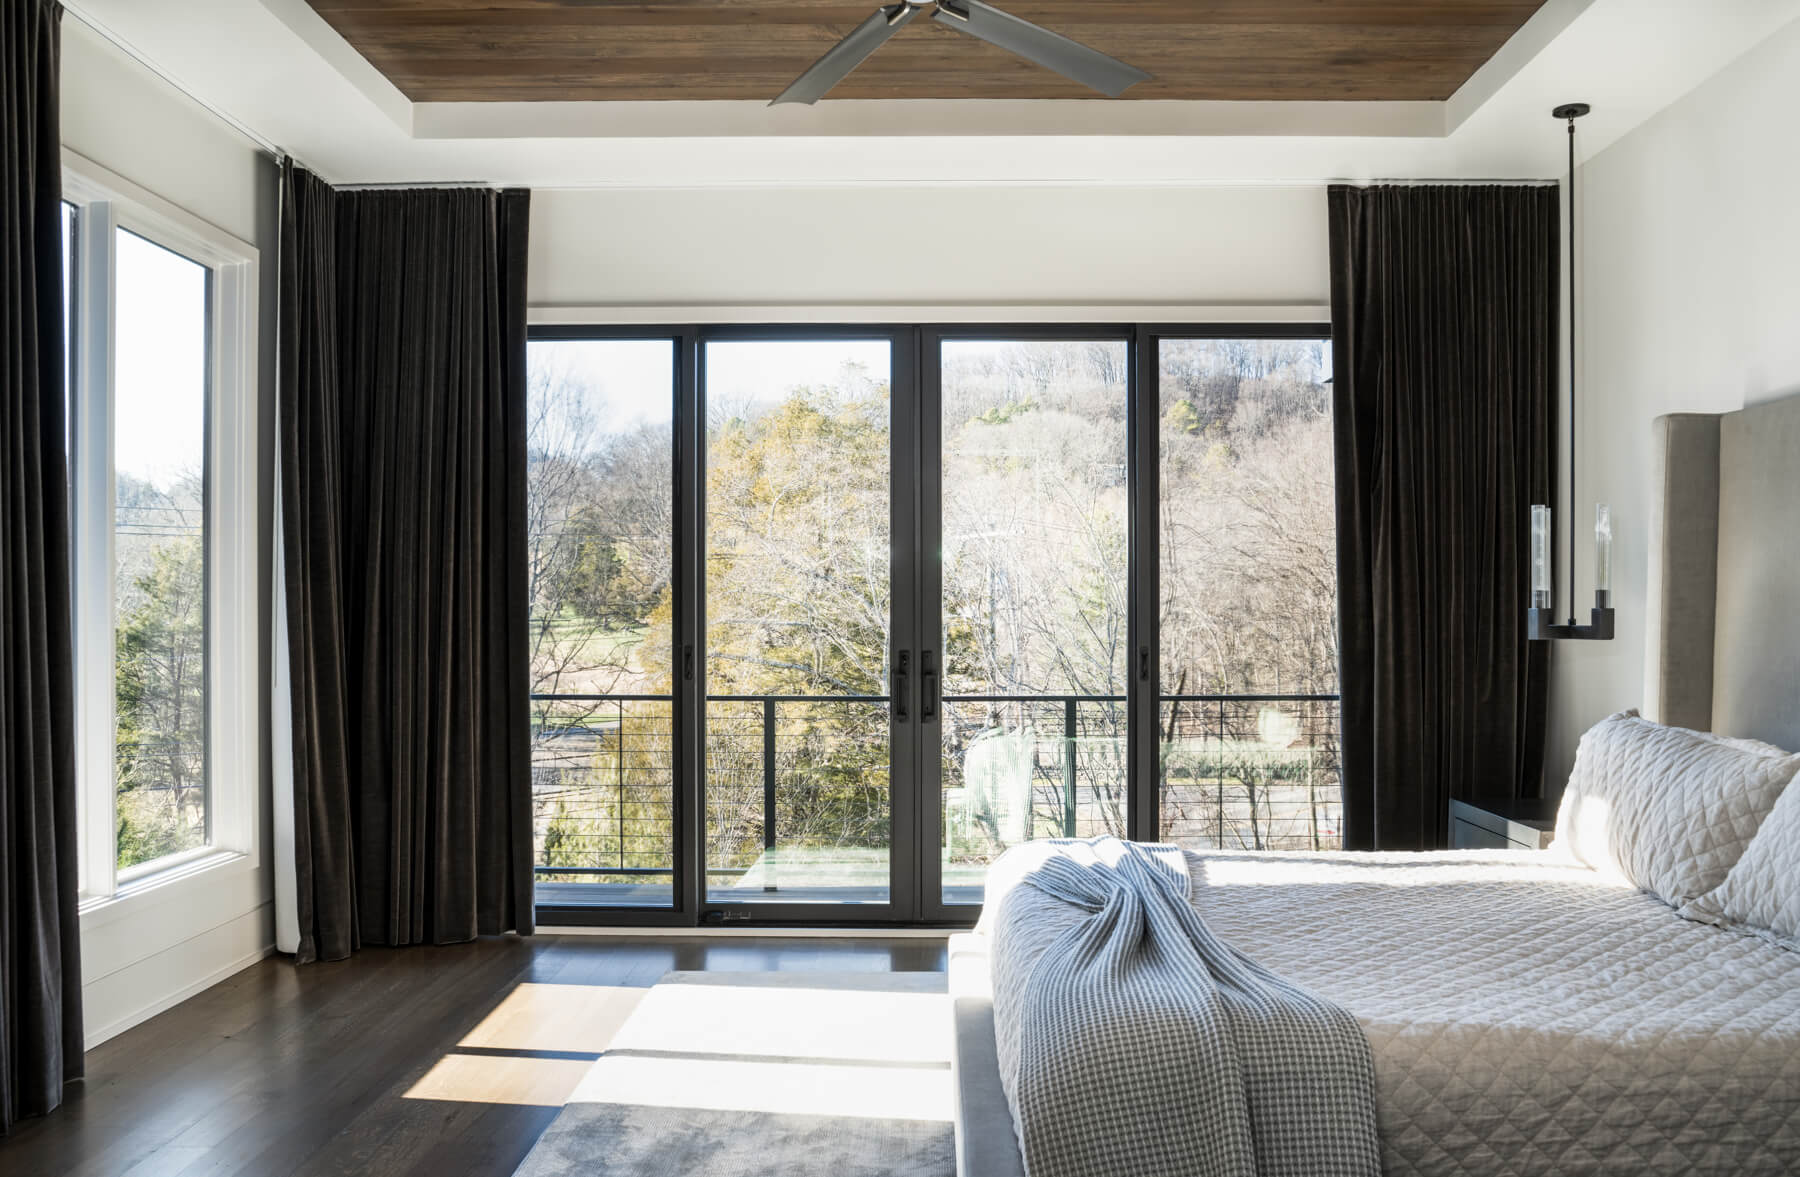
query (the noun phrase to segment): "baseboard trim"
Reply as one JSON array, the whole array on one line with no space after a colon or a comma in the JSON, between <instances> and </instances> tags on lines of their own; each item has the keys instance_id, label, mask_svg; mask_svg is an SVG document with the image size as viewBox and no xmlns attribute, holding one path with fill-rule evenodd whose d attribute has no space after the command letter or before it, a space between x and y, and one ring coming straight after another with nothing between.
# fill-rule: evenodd
<instances>
[{"instance_id":1,"label":"baseboard trim","mask_svg":"<svg viewBox=\"0 0 1800 1177\"><path fill-rule=\"evenodd\" d=\"M623 938L748 939L852 939L863 940L900 939L945 939L967 928L894 928L872 927L859 928L781 927L761 926L753 928L685 927L650 927L539 925L535 933L540 936L590 936Z\"/></svg>"},{"instance_id":2,"label":"baseboard trim","mask_svg":"<svg viewBox=\"0 0 1800 1177\"><path fill-rule=\"evenodd\" d=\"M84 1041L84 1049L89 1050L173 1007L275 953L273 942L222 966L211 973L97 1030L87 1030Z\"/></svg>"}]
</instances>

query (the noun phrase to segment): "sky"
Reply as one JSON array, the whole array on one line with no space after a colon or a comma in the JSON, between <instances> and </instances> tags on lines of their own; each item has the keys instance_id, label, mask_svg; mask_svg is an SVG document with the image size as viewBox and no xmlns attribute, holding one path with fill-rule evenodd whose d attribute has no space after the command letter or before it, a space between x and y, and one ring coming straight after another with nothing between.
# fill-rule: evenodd
<instances>
[{"instance_id":1,"label":"sky","mask_svg":"<svg viewBox=\"0 0 1800 1177\"><path fill-rule=\"evenodd\" d=\"M884 340L756 341L710 341L706 346L707 395L711 403L726 405L747 401L767 403L780 402L793 387L835 384L847 364L861 366L878 384L888 380L891 366L891 342Z\"/></svg>"},{"instance_id":2,"label":"sky","mask_svg":"<svg viewBox=\"0 0 1800 1177\"><path fill-rule=\"evenodd\" d=\"M209 271L204 266L121 229L116 238L115 371L114 445L116 470L167 487L177 476L202 470L205 438Z\"/></svg>"},{"instance_id":3,"label":"sky","mask_svg":"<svg viewBox=\"0 0 1800 1177\"><path fill-rule=\"evenodd\" d=\"M531 364L578 377L590 390L591 404L613 429L624 431L652 421L668 422L672 403L674 344L669 340L538 341L531 343ZM889 370L889 344L885 341L783 341L717 341L706 344L709 396L724 403L780 400L793 386L834 382L847 362L860 363L879 378Z\"/></svg>"},{"instance_id":4,"label":"sky","mask_svg":"<svg viewBox=\"0 0 1800 1177\"><path fill-rule=\"evenodd\" d=\"M674 343L669 340L537 340L528 345L528 363L534 375L543 372L575 380L585 388L596 419L605 423L607 432L627 432L645 424L671 422L673 401Z\"/></svg>"},{"instance_id":5,"label":"sky","mask_svg":"<svg viewBox=\"0 0 1800 1177\"><path fill-rule=\"evenodd\" d=\"M831 384L838 380L847 364L860 365L877 382L888 379L891 345L886 339L853 340L770 340L712 341L706 344L707 395L715 405L777 402L796 386ZM668 340L536 340L530 346L532 366L577 377L590 389L590 403L611 430L627 431L640 425L671 420L674 344ZM972 340L945 344L961 355L981 354L1009 346L1003 342Z\"/></svg>"},{"instance_id":6,"label":"sky","mask_svg":"<svg viewBox=\"0 0 1800 1177\"><path fill-rule=\"evenodd\" d=\"M885 378L889 368L889 343L885 340L757 340L749 341L714 341L707 344L708 394L717 403L778 400L796 386L832 383L839 377L846 363L862 364L875 379ZM674 343L665 340L562 341L535 340L530 346L533 365L549 365L578 376L594 391L595 405L622 430L654 420L668 421L672 392ZM1012 345L1005 340L958 340L945 342L945 353L965 357L989 354ZM1329 378L1330 348L1323 348L1324 375Z\"/></svg>"}]
</instances>

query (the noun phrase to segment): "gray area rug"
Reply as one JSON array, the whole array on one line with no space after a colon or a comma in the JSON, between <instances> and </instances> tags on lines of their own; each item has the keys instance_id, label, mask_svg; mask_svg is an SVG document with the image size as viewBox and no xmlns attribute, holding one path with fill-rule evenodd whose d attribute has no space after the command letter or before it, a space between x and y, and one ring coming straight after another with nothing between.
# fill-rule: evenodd
<instances>
[{"instance_id":1,"label":"gray area rug","mask_svg":"<svg viewBox=\"0 0 1800 1177\"><path fill-rule=\"evenodd\" d=\"M955 1177L950 1009L942 973L669 973L647 994L515 1173L525 1177Z\"/></svg>"}]
</instances>

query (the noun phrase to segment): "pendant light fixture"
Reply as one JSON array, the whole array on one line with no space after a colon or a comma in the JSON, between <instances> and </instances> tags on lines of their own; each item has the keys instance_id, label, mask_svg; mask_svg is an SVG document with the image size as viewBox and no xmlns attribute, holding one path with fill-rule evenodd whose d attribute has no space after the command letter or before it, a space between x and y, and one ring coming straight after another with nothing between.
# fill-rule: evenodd
<instances>
[{"instance_id":1,"label":"pendant light fixture","mask_svg":"<svg viewBox=\"0 0 1800 1177\"><path fill-rule=\"evenodd\" d=\"M1532 640L1610 640L1614 634L1614 612L1610 604L1611 547L1612 539L1610 509L1604 502L1596 505L1595 528L1595 595L1588 625L1577 624L1574 604L1575 528L1568 528L1569 565L1567 570L1569 614L1566 624L1557 624L1553 602L1552 512L1549 506L1541 504L1531 506L1531 598L1528 613L1528 637ZM1572 103L1555 107L1552 116L1567 123L1569 171L1568 176L1569 217L1568 280L1569 364L1569 500L1571 507L1576 501L1575 395L1576 377L1576 219L1575 120L1590 112L1588 103Z\"/></svg>"}]
</instances>

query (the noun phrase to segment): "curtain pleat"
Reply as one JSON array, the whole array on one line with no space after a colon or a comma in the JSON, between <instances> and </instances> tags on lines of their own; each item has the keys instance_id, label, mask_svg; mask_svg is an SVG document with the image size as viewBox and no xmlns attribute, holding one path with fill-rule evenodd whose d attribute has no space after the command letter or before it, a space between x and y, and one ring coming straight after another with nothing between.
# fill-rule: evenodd
<instances>
[{"instance_id":1,"label":"curtain pleat","mask_svg":"<svg viewBox=\"0 0 1800 1177\"><path fill-rule=\"evenodd\" d=\"M300 960L343 958L362 944L443 943L532 926L525 569L525 293L528 193L465 189L337 192L291 163L284 171L281 399L282 486L294 734L295 886Z\"/></svg>"},{"instance_id":2,"label":"curtain pleat","mask_svg":"<svg viewBox=\"0 0 1800 1177\"><path fill-rule=\"evenodd\" d=\"M1423 849L1445 844L1450 798L1532 797L1541 794L1547 699L1547 645L1527 641L1529 505L1549 501L1554 474L1559 208L1554 186L1333 186L1329 191L1345 846L1354 849Z\"/></svg>"},{"instance_id":3,"label":"curtain pleat","mask_svg":"<svg viewBox=\"0 0 1800 1177\"><path fill-rule=\"evenodd\" d=\"M0 1134L21 1117L42 1114L60 1105L65 1084L84 1073L79 942L74 712L62 314L61 173L58 82L60 5L39 0L9 0L0 10L0 312L0 624Z\"/></svg>"}]
</instances>

